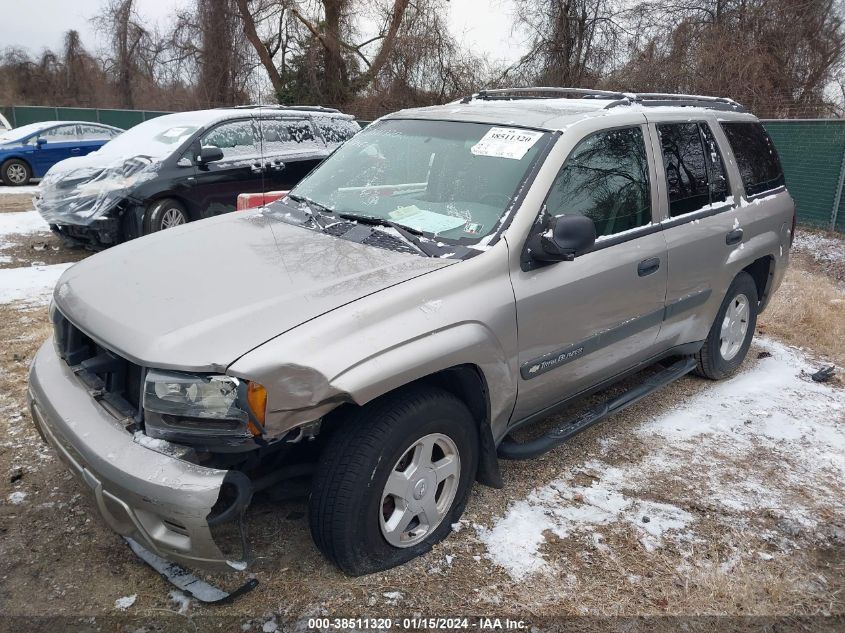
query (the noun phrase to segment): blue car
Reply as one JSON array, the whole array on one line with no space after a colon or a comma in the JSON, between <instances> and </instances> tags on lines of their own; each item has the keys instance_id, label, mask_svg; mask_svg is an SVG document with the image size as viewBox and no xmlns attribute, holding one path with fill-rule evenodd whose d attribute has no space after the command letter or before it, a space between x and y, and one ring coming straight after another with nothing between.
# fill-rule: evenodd
<instances>
[{"instance_id":1,"label":"blue car","mask_svg":"<svg viewBox=\"0 0 845 633\"><path fill-rule=\"evenodd\" d=\"M110 140L124 131L121 129L97 123L69 121L51 121L30 124L9 130L0 130L0 178L6 186L19 186L27 184L31 178L41 178L54 164L71 157L83 156L97 150Z\"/></svg>"}]
</instances>

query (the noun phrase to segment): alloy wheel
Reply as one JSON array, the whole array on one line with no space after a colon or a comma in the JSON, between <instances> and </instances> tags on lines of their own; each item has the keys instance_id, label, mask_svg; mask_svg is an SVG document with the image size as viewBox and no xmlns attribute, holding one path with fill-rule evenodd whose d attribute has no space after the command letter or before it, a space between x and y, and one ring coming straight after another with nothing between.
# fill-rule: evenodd
<instances>
[{"instance_id":1,"label":"alloy wheel","mask_svg":"<svg viewBox=\"0 0 845 633\"><path fill-rule=\"evenodd\" d=\"M185 218L183 213L178 209L172 208L167 210L162 214L161 225L161 229L166 229L185 224Z\"/></svg>"},{"instance_id":2,"label":"alloy wheel","mask_svg":"<svg viewBox=\"0 0 845 633\"><path fill-rule=\"evenodd\" d=\"M461 470L459 453L455 442L444 434L434 433L422 437L409 448L397 462L389 475L383 491L379 517L382 534L389 544L401 548L413 546L423 540L437 528L449 511L454 500L459 484Z\"/></svg>"},{"instance_id":3,"label":"alloy wheel","mask_svg":"<svg viewBox=\"0 0 845 633\"><path fill-rule=\"evenodd\" d=\"M724 360L730 361L738 354L745 340L748 331L749 311L749 300L744 294L738 294L728 305L722 324L720 334L720 354Z\"/></svg>"},{"instance_id":4,"label":"alloy wheel","mask_svg":"<svg viewBox=\"0 0 845 633\"><path fill-rule=\"evenodd\" d=\"M7 167L6 172L8 179L15 184L22 184L27 180L27 175L25 167L19 164L12 164Z\"/></svg>"}]
</instances>

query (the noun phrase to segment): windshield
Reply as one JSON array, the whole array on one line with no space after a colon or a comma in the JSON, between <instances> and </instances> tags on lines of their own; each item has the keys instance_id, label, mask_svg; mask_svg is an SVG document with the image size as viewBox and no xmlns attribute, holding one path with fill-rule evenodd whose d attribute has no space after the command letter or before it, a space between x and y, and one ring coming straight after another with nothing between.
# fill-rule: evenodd
<instances>
[{"instance_id":1,"label":"windshield","mask_svg":"<svg viewBox=\"0 0 845 633\"><path fill-rule=\"evenodd\" d=\"M46 122L33 123L9 130L0 131L0 142L5 142L21 140L26 137L58 124L57 122L52 121Z\"/></svg>"},{"instance_id":2,"label":"windshield","mask_svg":"<svg viewBox=\"0 0 845 633\"><path fill-rule=\"evenodd\" d=\"M137 125L124 132L103 146L97 153L99 155L120 157L147 156L153 158L165 158L175 150L196 131L206 123L183 115L167 115L152 119Z\"/></svg>"},{"instance_id":3,"label":"windshield","mask_svg":"<svg viewBox=\"0 0 845 633\"><path fill-rule=\"evenodd\" d=\"M545 144L546 132L508 128L476 123L414 120L385 120L369 127L348 141L293 190L292 194L340 214L351 214L386 220L446 243L471 245L494 233L531 165Z\"/></svg>"}]
</instances>

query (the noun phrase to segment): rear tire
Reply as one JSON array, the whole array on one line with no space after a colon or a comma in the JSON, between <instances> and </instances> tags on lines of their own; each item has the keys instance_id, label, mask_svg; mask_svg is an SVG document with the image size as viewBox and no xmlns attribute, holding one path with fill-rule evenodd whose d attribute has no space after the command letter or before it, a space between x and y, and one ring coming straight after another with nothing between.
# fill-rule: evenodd
<instances>
[{"instance_id":1,"label":"rear tire","mask_svg":"<svg viewBox=\"0 0 845 633\"><path fill-rule=\"evenodd\" d=\"M6 186L22 186L28 184L32 176L31 168L28 163L20 159L9 159L0 166L0 177Z\"/></svg>"},{"instance_id":2,"label":"rear tire","mask_svg":"<svg viewBox=\"0 0 845 633\"><path fill-rule=\"evenodd\" d=\"M344 420L324 450L313 482L309 505L310 528L314 541L322 553L346 573L355 576L377 572L402 564L430 550L432 546L446 537L463 512L477 468L479 439L477 423L463 402L447 391L431 387L412 387L381 398L355 411Z\"/></svg>"},{"instance_id":3,"label":"rear tire","mask_svg":"<svg viewBox=\"0 0 845 633\"><path fill-rule=\"evenodd\" d=\"M755 331L758 308L757 288L753 278L744 270L737 275L728 290L704 344L696 356L698 364L696 371L698 375L715 380L722 379L734 374L746 357Z\"/></svg>"},{"instance_id":4,"label":"rear tire","mask_svg":"<svg viewBox=\"0 0 845 633\"><path fill-rule=\"evenodd\" d=\"M177 226L185 224L189 221L189 217L183 205L176 200L167 198L155 201L149 205L144 216L143 233L145 235Z\"/></svg>"}]
</instances>

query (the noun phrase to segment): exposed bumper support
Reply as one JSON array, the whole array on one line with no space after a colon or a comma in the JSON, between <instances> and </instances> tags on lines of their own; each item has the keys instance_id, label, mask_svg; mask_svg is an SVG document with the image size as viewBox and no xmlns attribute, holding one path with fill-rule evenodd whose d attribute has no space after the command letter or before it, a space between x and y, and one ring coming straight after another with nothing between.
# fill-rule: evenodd
<instances>
[{"instance_id":1,"label":"exposed bumper support","mask_svg":"<svg viewBox=\"0 0 845 633\"><path fill-rule=\"evenodd\" d=\"M248 500L244 503L240 491L236 496L238 512L215 508L223 486L232 483L227 471L203 467L156 451L136 443L123 424L93 400L69 368L57 355L51 341L47 341L37 353L30 369L29 398L33 419L41 435L90 489L100 512L107 524L115 531L138 542L160 557L186 565L214 571L227 571L246 568L246 551L233 552L227 558L213 538L208 518L214 508L218 524L223 515L228 520L240 520Z\"/></svg>"}]
</instances>

